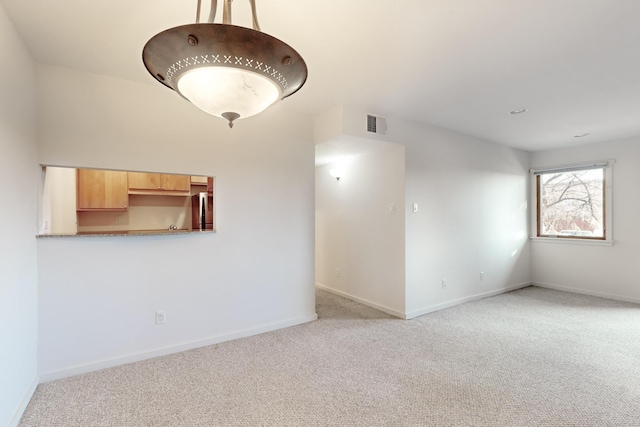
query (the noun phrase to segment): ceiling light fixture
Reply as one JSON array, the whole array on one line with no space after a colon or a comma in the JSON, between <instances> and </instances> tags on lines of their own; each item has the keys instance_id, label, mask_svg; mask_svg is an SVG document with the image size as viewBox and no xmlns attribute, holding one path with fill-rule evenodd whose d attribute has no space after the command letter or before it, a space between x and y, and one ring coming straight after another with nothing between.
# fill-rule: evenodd
<instances>
[{"instance_id":1,"label":"ceiling light fixture","mask_svg":"<svg viewBox=\"0 0 640 427\"><path fill-rule=\"evenodd\" d=\"M517 110L513 110L509 112L509 114L514 115L521 114L528 111L527 109L521 109Z\"/></svg>"},{"instance_id":2,"label":"ceiling light fixture","mask_svg":"<svg viewBox=\"0 0 640 427\"><path fill-rule=\"evenodd\" d=\"M163 85L177 92L205 112L227 120L232 128L234 120L250 117L263 111L274 103L293 94L303 86L307 77L307 68L303 59L293 48L276 38L261 32L257 19L255 0L250 0L254 29L231 25L231 5L233 0L224 0L223 24L213 24L217 8L217 0L211 0L211 8L208 23L200 23L201 0L198 0L196 23L171 28L156 35L147 42L143 50L143 61L150 74Z\"/></svg>"}]
</instances>

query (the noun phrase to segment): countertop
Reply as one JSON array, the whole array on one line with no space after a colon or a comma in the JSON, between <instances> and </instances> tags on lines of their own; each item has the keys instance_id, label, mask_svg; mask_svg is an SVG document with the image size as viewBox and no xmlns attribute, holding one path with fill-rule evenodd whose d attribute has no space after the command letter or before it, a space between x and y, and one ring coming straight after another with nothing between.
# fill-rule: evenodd
<instances>
[{"instance_id":1,"label":"countertop","mask_svg":"<svg viewBox=\"0 0 640 427\"><path fill-rule=\"evenodd\" d=\"M80 232L72 234L40 234L36 235L36 238L57 238L80 237L113 237L136 236L176 235L193 234L205 234L215 232L215 230L184 230L180 229L176 230L162 229L164 230L136 230L114 231L102 231Z\"/></svg>"}]
</instances>

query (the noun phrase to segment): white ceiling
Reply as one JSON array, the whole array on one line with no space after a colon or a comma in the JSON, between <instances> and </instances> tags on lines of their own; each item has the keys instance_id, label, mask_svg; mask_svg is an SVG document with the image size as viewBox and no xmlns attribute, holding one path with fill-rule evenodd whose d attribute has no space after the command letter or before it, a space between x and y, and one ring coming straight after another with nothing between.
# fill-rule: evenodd
<instances>
[{"instance_id":1,"label":"white ceiling","mask_svg":"<svg viewBox=\"0 0 640 427\"><path fill-rule=\"evenodd\" d=\"M282 102L290 109L314 116L342 103L377 115L424 122L531 151L603 141L640 135L640 0L256 0L262 30L290 44L304 57L310 71L307 83L298 93ZM158 90L166 90L147 74L141 59L141 50L148 39L165 28L194 22L197 0L0 0L36 61L157 85ZM250 26L249 0L234 1L234 24ZM508 111L526 108L528 112L511 116ZM591 133L582 139L573 135Z\"/></svg>"}]
</instances>

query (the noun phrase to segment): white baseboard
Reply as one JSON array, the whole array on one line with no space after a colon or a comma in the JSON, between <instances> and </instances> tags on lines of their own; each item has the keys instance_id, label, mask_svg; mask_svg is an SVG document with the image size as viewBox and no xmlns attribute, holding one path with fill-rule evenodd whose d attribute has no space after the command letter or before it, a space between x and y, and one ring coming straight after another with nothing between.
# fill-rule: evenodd
<instances>
[{"instance_id":1,"label":"white baseboard","mask_svg":"<svg viewBox=\"0 0 640 427\"><path fill-rule=\"evenodd\" d=\"M640 304L640 298L631 297L603 292L586 290L582 289L546 283L540 282L532 282L532 285L550 289L581 294L586 295L594 296L602 298L631 303Z\"/></svg>"},{"instance_id":2,"label":"white baseboard","mask_svg":"<svg viewBox=\"0 0 640 427\"><path fill-rule=\"evenodd\" d=\"M19 406L15 410L11 421L7 427L17 427L22 416L36 389L40 381L37 375L33 380L30 386L24 394Z\"/></svg>"},{"instance_id":3,"label":"white baseboard","mask_svg":"<svg viewBox=\"0 0 640 427\"><path fill-rule=\"evenodd\" d=\"M315 284L316 288L329 292L357 302L383 312L402 319L406 319L405 314L399 311L390 308L352 295L345 292L334 289L321 284L317 282Z\"/></svg>"},{"instance_id":4,"label":"white baseboard","mask_svg":"<svg viewBox=\"0 0 640 427\"><path fill-rule=\"evenodd\" d=\"M530 286L533 284L528 282L515 285L505 288L471 296L435 305L426 307L420 309L405 313L395 310L352 295L351 294L328 287L316 281L315 285L317 288L343 297L360 303L386 313L402 319L411 319L422 315L441 310L465 303L486 298L526 287Z\"/></svg>"},{"instance_id":5,"label":"white baseboard","mask_svg":"<svg viewBox=\"0 0 640 427\"><path fill-rule=\"evenodd\" d=\"M465 303L482 299L498 295L504 293L527 287L533 284L529 282L527 282L496 290L474 295L443 303L421 308L407 313L405 318L410 319L430 313L448 308Z\"/></svg>"},{"instance_id":6,"label":"white baseboard","mask_svg":"<svg viewBox=\"0 0 640 427\"><path fill-rule=\"evenodd\" d=\"M317 320L317 313L313 315L295 318L269 324L258 327L221 335L209 338L156 349L129 355L86 364L40 374L40 381L44 383L50 381L82 374L144 360L198 348L273 331Z\"/></svg>"}]
</instances>

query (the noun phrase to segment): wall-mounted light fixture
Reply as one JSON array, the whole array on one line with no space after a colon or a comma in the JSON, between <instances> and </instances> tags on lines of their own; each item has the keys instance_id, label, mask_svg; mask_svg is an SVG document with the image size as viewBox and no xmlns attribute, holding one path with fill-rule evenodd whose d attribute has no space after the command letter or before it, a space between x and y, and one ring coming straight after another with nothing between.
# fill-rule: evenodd
<instances>
[{"instance_id":1,"label":"wall-mounted light fixture","mask_svg":"<svg viewBox=\"0 0 640 427\"><path fill-rule=\"evenodd\" d=\"M338 180L340 180L340 177L343 176L343 169L339 168L333 168L329 170L330 175Z\"/></svg>"},{"instance_id":2,"label":"wall-mounted light fixture","mask_svg":"<svg viewBox=\"0 0 640 427\"><path fill-rule=\"evenodd\" d=\"M293 94L303 86L307 77L307 68L303 59L293 48L276 38L261 32L257 19L255 0L250 0L253 20L253 29L236 26L231 24L231 5L233 0L224 0L223 24L213 24L217 7L217 0L211 0L211 8L208 23L199 23L201 0L198 0L196 23L167 29L151 38L143 48L143 61L150 74L158 81L176 92L202 110L215 116L225 118L232 128L234 120L252 116L262 112L272 104Z\"/></svg>"}]
</instances>

